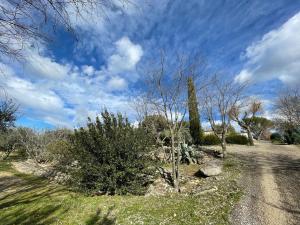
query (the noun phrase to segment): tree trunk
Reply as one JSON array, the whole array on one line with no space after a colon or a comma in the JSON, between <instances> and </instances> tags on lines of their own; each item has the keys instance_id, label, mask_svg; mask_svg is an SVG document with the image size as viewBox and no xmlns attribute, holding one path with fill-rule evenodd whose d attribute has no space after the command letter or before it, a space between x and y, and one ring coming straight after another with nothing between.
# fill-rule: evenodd
<instances>
[{"instance_id":1,"label":"tree trunk","mask_svg":"<svg viewBox=\"0 0 300 225\"><path fill-rule=\"evenodd\" d=\"M177 152L176 167L176 181L175 188L177 192L180 192L179 178L180 176L179 170L179 166L181 159L181 150L179 145L180 141L178 140L180 140L178 136L177 137L178 143L177 148Z\"/></svg>"},{"instance_id":2,"label":"tree trunk","mask_svg":"<svg viewBox=\"0 0 300 225\"><path fill-rule=\"evenodd\" d=\"M254 143L252 134L249 128L247 128L247 134L249 142L250 147L251 146L254 146Z\"/></svg>"},{"instance_id":3,"label":"tree trunk","mask_svg":"<svg viewBox=\"0 0 300 225\"><path fill-rule=\"evenodd\" d=\"M221 143L222 150L223 158L225 158L227 153L226 150L226 135L224 134L222 134L222 138Z\"/></svg>"},{"instance_id":4,"label":"tree trunk","mask_svg":"<svg viewBox=\"0 0 300 225\"><path fill-rule=\"evenodd\" d=\"M261 140L261 136L263 132L262 130L260 131L259 132L257 138L258 142L259 141Z\"/></svg>"},{"instance_id":5,"label":"tree trunk","mask_svg":"<svg viewBox=\"0 0 300 225\"><path fill-rule=\"evenodd\" d=\"M174 133L172 129L170 129L171 137L171 148L172 164L172 175L174 188L177 189L177 183L176 178L177 176L176 171L176 167L175 152L175 147L174 140L175 142Z\"/></svg>"},{"instance_id":6,"label":"tree trunk","mask_svg":"<svg viewBox=\"0 0 300 225\"><path fill-rule=\"evenodd\" d=\"M176 178L174 184L175 182L174 188L175 188L177 192L180 192L179 183L179 171L180 155L180 149L181 148L177 147L177 156L175 170Z\"/></svg>"}]
</instances>

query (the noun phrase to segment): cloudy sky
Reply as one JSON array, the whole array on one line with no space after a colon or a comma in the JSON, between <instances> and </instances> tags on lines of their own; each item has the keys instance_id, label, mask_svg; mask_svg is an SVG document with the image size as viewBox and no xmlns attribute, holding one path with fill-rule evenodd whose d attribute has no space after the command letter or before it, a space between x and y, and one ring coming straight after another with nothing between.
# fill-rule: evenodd
<instances>
[{"instance_id":1,"label":"cloudy sky","mask_svg":"<svg viewBox=\"0 0 300 225\"><path fill-rule=\"evenodd\" d=\"M134 4L106 9L105 17L102 12L92 15L85 15L86 20L81 20L72 15L71 20L78 35L78 41L71 35L58 27L52 42L29 47L23 50L27 62L18 62L7 60L0 60L0 69L5 75L0 77L0 85L6 87L7 94L20 104L20 116L18 120L19 125L41 128L64 127L72 127L80 125L86 121L87 116L93 117L105 107L114 112L124 112L134 120L131 104L132 100L143 88L141 82L144 75L141 69L151 60L155 59L162 47L170 57L177 52L192 54L201 54L209 67L233 79L237 82L250 81L254 84L249 94L262 97L266 103L271 102L278 91L283 87L300 85L300 0L217 0L213 1L205 0L191 0L187 1L175 0L133 0Z\"/></svg>"}]
</instances>

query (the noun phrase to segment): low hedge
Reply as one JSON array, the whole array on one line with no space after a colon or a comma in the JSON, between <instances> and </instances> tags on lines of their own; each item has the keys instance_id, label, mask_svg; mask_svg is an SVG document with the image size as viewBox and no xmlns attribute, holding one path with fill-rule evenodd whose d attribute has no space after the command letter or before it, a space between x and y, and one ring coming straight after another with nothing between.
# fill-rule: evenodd
<instances>
[{"instance_id":1,"label":"low hedge","mask_svg":"<svg viewBox=\"0 0 300 225\"><path fill-rule=\"evenodd\" d=\"M216 135L212 134L207 134L209 135L205 135L203 139L203 145L216 145L220 144L220 140L219 139Z\"/></svg>"},{"instance_id":2,"label":"low hedge","mask_svg":"<svg viewBox=\"0 0 300 225\"><path fill-rule=\"evenodd\" d=\"M232 144L247 145L248 143L248 138L242 135L237 134L233 134L231 135L230 135L226 137L226 141L228 144Z\"/></svg>"},{"instance_id":3,"label":"low hedge","mask_svg":"<svg viewBox=\"0 0 300 225\"><path fill-rule=\"evenodd\" d=\"M248 143L248 138L242 135L238 134L231 134L226 137L226 143L231 144L247 145ZM219 145L221 143L219 139L216 135L212 134L207 134L209 135L205 135L203 139L203 145Z\"/></svg>"}]
</instances>

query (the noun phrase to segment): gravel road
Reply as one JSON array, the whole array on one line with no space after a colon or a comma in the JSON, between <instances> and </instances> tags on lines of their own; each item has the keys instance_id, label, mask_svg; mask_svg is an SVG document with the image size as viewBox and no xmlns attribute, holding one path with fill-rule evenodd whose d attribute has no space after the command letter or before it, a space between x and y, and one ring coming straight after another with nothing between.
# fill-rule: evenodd
<instances>
[{"instance_id":1,"label":"gravel road","mask_svg":"<svg viewBox=\"0 0 300 225\"><path fill-rule=\"evenodd\" d=\"M296 225L300 225L300 148L296 146L280 145L273 145L268 142L259 142L253 147L229 146L228 151L236 155L242 162L242 175L240 180L240 184L244 189L245 194L238 205L234 209L231 216L231 222L235 225L283 225L287 224Z\"/></svg>"}]
</instances>

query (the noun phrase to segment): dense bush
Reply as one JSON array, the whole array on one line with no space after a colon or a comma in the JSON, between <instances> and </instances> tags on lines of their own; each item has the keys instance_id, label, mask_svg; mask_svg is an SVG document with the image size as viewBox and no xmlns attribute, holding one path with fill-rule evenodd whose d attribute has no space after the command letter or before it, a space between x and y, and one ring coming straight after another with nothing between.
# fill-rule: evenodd
<instances>
[{"instance_id":1,"label":"dense bush","mask_svg":"<svg viewBox=\"0 0 300 225\"><path fill-rule=\"evenodd\" d=\"M209 135L205 135L203 139L203 145L216 145L220 144L220 140L219 139L216 135L212 134L207 134Z\"/></svg>"},{"instance_id":2,"label":"dense bush","mask_svg":"<svg viewBox=\"0 0 300 225\"><path fill-rule=\"evenodd\" d=\"M273 142L279 142L279 143L283 142L283 138L281 134L276 132L274 134L273 132L270 136L270 140Z\"/></svg>"},{"instance_id":3,"label":"dense bush","mask_svg":"<svg viewBox=\"0 0 300 225\"><path fill-rule=\"evenodd\" d=\"M300 144L300 129L298 128L293 134L294 144Z\"/></svg>"},{"instance_id":4,"label":"dense bush","mask_svg":"<svg viewBox=\"0 0 300 225\"><path fill-rule=\"evenodd\" d=\"M300 129L289 129L285 130L283 135L284 141L285 143L290 144L300 144Z\"/></svg>"},{"instance_id":5,"label":"dense bush","mask_svg":"<svg viewBox=\"0 0 300 225\"><path fill-rule=\"evenodd\" d=\"M150 140L142 128L133 128L126 118L123 118L120 113L116 116L106 111L102 113L102 121L98 117L94 123L89 120L87 128L81 128L75 131L73 142L73 153L79 169L72 172L72 174L79 186L85 190L89 191L112 194L124 194L128 193L135 194L141 194L145 191L148 180L148 176L151 172L149 165L151 161L147 153Z\"/></svg>"},{"instance_id":6,"label":"dense bush","mask_svg":"<svg viewBox=\"0 0 300 225\"><path fill-rule=\"evenodd\" d=\"M232 144L247 145L248 143L248 138L242 135L236 134L230 134L230 135L226 137L226 141L228 144Z\"/></svg>"},{"instance_id":7,"label":"dense bush","mask_svg":"<svg viewBox=\"0 0 300 225\"><path fill-rule=\"evenodd\" d=\"M19 140L17 133L17 129L11 128L13 129L8 129L5 131L0 132L0 151L4 153L3 156L4 159L8 157L9 157L10 154L17 149L21 150L21 148Z\"/></svg>"}]
</instances>

